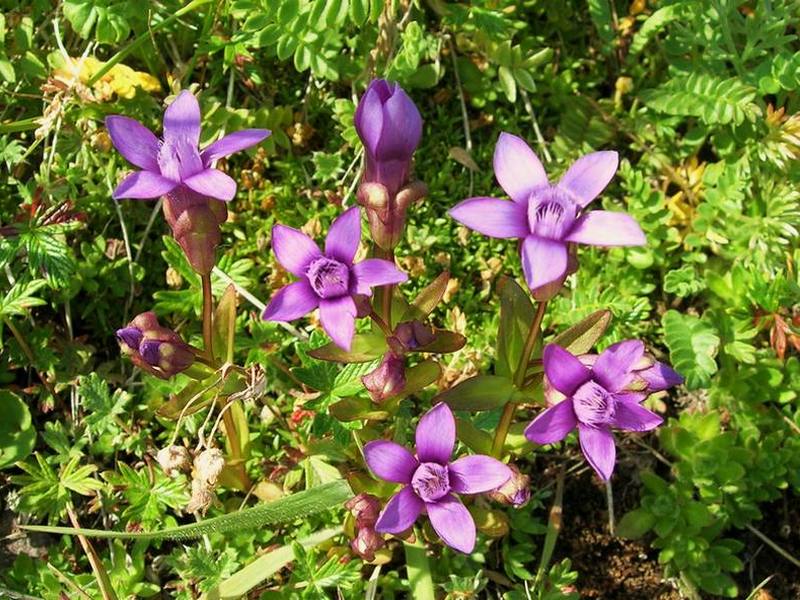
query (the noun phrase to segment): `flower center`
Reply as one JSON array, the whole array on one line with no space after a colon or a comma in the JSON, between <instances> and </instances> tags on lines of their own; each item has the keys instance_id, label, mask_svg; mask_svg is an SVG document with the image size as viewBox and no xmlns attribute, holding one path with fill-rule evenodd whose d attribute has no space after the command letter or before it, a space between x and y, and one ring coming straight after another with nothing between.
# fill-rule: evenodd
<instances>
[{"instance_id":1,"label":"flower center","mask_svg":"<svg viewBox=\"0 0 800 600\"><path fill-rule=\"evenodd\" d=\"M573 408L578 419L581 423L594 427L600 427L608 425L615 415L615 398L604 388L592 380L582 385L573 395Z\"/></svg>"},{"instance_id":2,"label":"flower center","mask_svg":"<svg viewBox=\"0 0 800 600\"><path fill-rule=\"evenodd\" d=\"M449 476L447 467L436 463L422 463L416 470L412 478L411 485L416 494L425 502L433 502L445 496L450 490Z\"/></svg>"},{"instance_id":3,"label":"flower center","mask_svg":"<svg viewBox=\"0 0 800 600\"><path fill-rule=\"evenodd\" d=\"M330 258L322 257L313 261L309 266L306 273L310 284L319 297L324 298L334 298L342 296L348 293L350 280L349 269L345 264Z\"/></svg>"},{"instance_id":4,"label":"flower center","mask_svg":"<svg viewBox=\"0 0 800 600\"><path fill-rule=\"evenodd\" d=\"M165 177L174 181L182 181L201 171L203 167L197 147L182 138L163 140L160 146L157 158L161 174Z\"/></svg>"},{"instance_id":5,"label":"flower center","mask_svg":"<svg viewBox=\"0 0 800 600\"><path fill-rule=\"evenodd\" d=\"M569 232L577 214L577 205L569 196L569 194L555 187L547 187L534 191L531 195L528 207L528 216L531 233L540 237L560 240Z\"/></svg>"}]
</instances>

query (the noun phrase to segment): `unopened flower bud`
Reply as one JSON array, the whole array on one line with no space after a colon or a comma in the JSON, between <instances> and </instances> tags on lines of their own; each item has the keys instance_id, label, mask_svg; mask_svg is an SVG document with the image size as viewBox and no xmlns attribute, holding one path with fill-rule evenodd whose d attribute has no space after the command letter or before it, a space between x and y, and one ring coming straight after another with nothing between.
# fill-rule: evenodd
<instances>
[{"instance_id":1,"label":"unopened flower bud","mask_svg":"<svg viewBox=\"0 0 800 600\"><path fill-rule=\"evenodd\" d=\"M404 359L393 352L389 351L384 356L377 368L361 378L363 384L374 402L379 403L402 392L406 384Z\"/></svg>"},{"instance_id":2,"label":"unopened flower bud","mask_svg":"<svg viewBox=\"0 0 800 600\"><path fill-rule=\"evenodd\" d=\"M119 341L122 352L129 357L136 365L154 375L166 379L186 369L194 363L194 355L190 346L183 341L179 335L170 329L160 325L156 316L153 312L146 312L137 316L125 327L117 330L116 335Z\"/></svg>"},{"instance_id":3,"label":"unopened flower bud","mask_svg":"<svg viewBox=\"0 0 800 600\"><path fill-rule=\"evenodd\" d=\"M521 473L515 465L508 465L512 472L512 476L503 485L487 494L491 499L499 503L519 508L527 504L530 499L530 478L528 475Z\"/></svg>"},{"instance_id":4,"label":"unopened flower bud","mask_svg":"<svg viewBox=\"0 0 800 600\"><path fill-rule=\"evenodd\" d=\"M208 448L202 452L195 458L194 463L195 479L205 482L208 486L213 487L217 484L218 479L225 465L225 457L221 450L217 448Z\"/></svg>"},{"instance_id":5,"label":"unopened flower bud","mask_svg":"<svg viewBox=\"0 0 800 600\"><path fill-rule=\"evenodd\" d=\"M385 543L382 536L375 531L373 527L363 527L358 530L355 538L351 541L350 546L353 552L364 560L372 562L375 558L375 552L384 546Z\"/></svg>"},{"instance_id":6,"label":"unopened flower bud","mask_svg":"<svg viewBox=\"0 0 800 600\"><path fill-rule=\"evenodd\" d=\"M411 351L423 346L427 345L434 341L435 335L433 328L418 321L409 321L398 324L395 330L394 338L402 345L403 351Z\"/></svg>"},{"instance_id":7,"label":"unopened flower bud","mask_svg":"<svg viewBox=\"0 0 800 600\"><path fill-rule=\"evenodd\" d=\"M184 251L191 266L202 275L210 273L215 263L216 248L222 242L220 226L227 219L227 209L224 202L202 196L185 187L179 187L165 196L163 207L165 217L172 230L173 236Z\"/></svg>"},{"instance_id":8,"label":"unopened flower bud","mask_svg":"<svg viewBox=\"0 0 800 600\"><path fill-rule=\"evenodd\" d=\"M365 493L361 493L346 502L345 506L351 513L355 519L356 527L360 528L367 527L373 527L377 521L380 511L380 501L376 496Z\"/></svg>"},{"instance_id":9,"label":"unopened flower bud","mask_svg":"<svg viewBox=\"0 0 800 600\"><path fill-rule=\"evenodd\" d=\"M186 472L190 470L191 466L191 458L188 449L183 446L174 445L159 450L156 457L159 464L164 472L168 475L181 471Z\"/></svg>"}]
</instances>

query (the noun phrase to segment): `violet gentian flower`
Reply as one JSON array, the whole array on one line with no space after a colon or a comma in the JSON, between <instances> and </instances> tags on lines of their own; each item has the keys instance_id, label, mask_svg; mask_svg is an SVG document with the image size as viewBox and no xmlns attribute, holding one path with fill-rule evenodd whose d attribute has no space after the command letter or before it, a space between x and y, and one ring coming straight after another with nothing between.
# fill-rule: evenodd
<instances>
[{"instance_id":1,"label":"violet gentian flower","mask_svg":"<svg viewBox=\"0 0 800 600\"><path fill-rule=\"evenodd\" d=\"M627 389L637 377L636 368L644 355L644 344L637 340L627 340L610 346L599 355L590 367L566 350L555 344L548 345L543 352L544 371L549 384L566 398L548 408L529 424L524 435L530 440L539 444L551 444L562 440L577 426L581 449L589 463L605 482L611 477L615 462L615 443L611 428L633 431L649 431L663 422L660 416L641 406L650 391L631 391Z\"/></svg>"},{"instance_id":2,"label":"violet gentian flower","mask_svg":"<svg viewBox=\"0 0 800 600\"><path fill-rule=\"evenodd\" d=\"M468 510L454 494L477 494L490 491L504 484L513 475L508 466L490 456L478 455L466 456L450 462L456 439L455 419L449 407L440 402L420 418L416 431L416 457L404 447L387 440L372 441L364 446L364 455L368 466L378 478L403 485L402 489L392 497L382 511L375 526L376 532L397 534L409 529L421 513L426 512L434 529L446 544L459 551L469 554L474 549L476 534L475 523Z\"/></svg>"},{"instance_id":3,"label":"violet gentian flower","mask_svg":"<svg viewBox=\"0 0 800 600\"><path fill-rule=\"evenodd\" d=\"M235 197L236 183L230 176L211 167L214 161L259 143L271 133L266 129L251 129L234 132L211 144L200 152L199 147L201 124L200 106L191 91L183 90L164 112L163 139L159 141L150 130L136 120L122 116L110 116L106 118L106 125L113 144L123 157L142 170L133 172L122 181L113 192L113 199L126 198L147 199L160 197L169 193L179 186L184 186L203 196L228 201Z\"/></svg>"},{"instance_id":4,"label":"violet gentian flower","mask_svg":"<svg viewBox=\"0 0 800 600\"><path fill-rule=\"evenodd\" d=\"M583 212L590 202L607 186L618 166L618 154L613 151L594 152L581 157L570 167L557 184L551 184L537 156L521 138L507 133L501 133L494 152L494 171L499 184L510 195L511 201L488 197L478 197L464 200L448 212L453 218L470 228L491 237L521 239L522 266L529 289L536 290L564 278L568 271L570 242L599 246L645 245L645 236L636 221L625 213L600 210Z\"/></svg>"},{"instance_id":5,"label":"violet gentian flower","mask_svg":"<svg viewBox=\"0 0 800 600\"><path fill-rule=\"evenodd\" d=\"M283 287L274 295L262 316L265 321L290 321L301 317L319 306L322 327L337 346L349 351L354 333L357 309L354 297L358 295L370 296L372 287L404 282L408 277L390 261L372 258L354 264L353 260L360 242L361 230L359 207L351 207L333 222L326 238L324 253L313 240L299 230L279 224L272 228L272 245L278 262L300 280Z\"/></svg>"},{"instance_id":6,"label":"violet gentian flower","mask_svg":"<svg viewBox=\"0 0 800 600\"><path fill-rule=\"evenodd\" d=\"M365 167L362 181L357 194L358 202L366 208L372 239L381 249L390 250L396 246L402 238L406 212L409 206L427 194L427 187L420 181L410 181L413 154L420 141L422 129L422 120L419 112L412 100L399 85L382 80L373 80L359 102L354 117L355 127L365 149Z\"/></svg>"},{"instance_id":7,"label":"violet gentian flower","mask_svg":"<svg viewBox=\"0 0 800 600\"><path fill-rule=\"evenodd\" d=\"M180 372L185 370L193 364L195 356L190 346L184 342L176 332L160 325L155 313L148 311L137 316L125 327L116 331L116 335L123 353L128 356L136 365L152 374L165 379L169 378Z\"/></svg>"}]
</instances>

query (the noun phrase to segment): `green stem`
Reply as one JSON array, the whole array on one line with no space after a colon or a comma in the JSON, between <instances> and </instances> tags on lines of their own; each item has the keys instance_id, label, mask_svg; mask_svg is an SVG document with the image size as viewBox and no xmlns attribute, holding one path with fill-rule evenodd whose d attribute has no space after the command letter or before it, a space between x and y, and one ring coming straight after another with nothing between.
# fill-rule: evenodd
<instances>
[{"instance_id":1,"label":"green stem","mask_svg":"<svg viewBox=\"0 0 800 600\"><path fill-rule=\"evenodd\" d=\"M376 293L378 300L378 305L380 308L380 316L391 331L393 325L392 320L392 300L394 285L387 285L378 289ZM394 264L395 260L393 250L384 250L375 244L373 253L375 257L392 262Z\"/></svg>"},{"instance_id":2,"label":"green stem","mask_svg":"<svg viewBox=\"0 0 800 600\"><path fill-rule=\"evenodd\" d=\"M435 593L431 573L430 564L426 552L425 546L421 541L420 533L415 530L416 540L414 544L404 542L404 546L409 587L410 597L416 600L435 600Z\"/></svg>"},{"instance_id":3,"label":"green stem","mask_svg":"<svg viewBox=\"0 0 800 600\"><path fill-rule=\"evenodd\" d=\"M531 356L541 331L541 325L546 309L547 301L539 303L526 340L514 377L514 385L520 390L523 386ZM492 456L501 459L507 436L516 410L516 403L510 400L505 406L493 440L492 449Z\"/></svg>"},{"instance_id":4,"label":"green stem","mask_svg":"<svg viewBox=\"0 0 800 600\"><path fill-rule=\"evenodd\" d=\"M141 46L149 39L151 34L156 32L170 24L186 14L201 6L210 2L212 0L193 0L179 10L137 37L133 42L118 52L106 62L104 66L93 75L86 84L87 87L91 87L111 70L113 67L121 62L129 55Z\"/></svg>"},{"instance_id":5,"label":"green stem","mask_svg":"<svg viewBox=\"0 0 800 600\"><path fill-rule=\"evenodd\" d=\"M537 572L534 584L534 591L541 592L540 586L544 577L547 568L550 562L562 524L562 511L565 471L563 467L559 470L554 501L549 514L548 525L539 566Z\"/></svg>"},{"instance_id":6,"label":"green stem","mask_svg":"<svg viewBox=\"0 0 800 600\"><path fill-rule=\"evenodd\" d=\"M213 337L213 299L210 273L201 275L203 300L203 319L202 323L203 331L204 347L208 360L214 362Z\"/></svg>"}]
</instances>

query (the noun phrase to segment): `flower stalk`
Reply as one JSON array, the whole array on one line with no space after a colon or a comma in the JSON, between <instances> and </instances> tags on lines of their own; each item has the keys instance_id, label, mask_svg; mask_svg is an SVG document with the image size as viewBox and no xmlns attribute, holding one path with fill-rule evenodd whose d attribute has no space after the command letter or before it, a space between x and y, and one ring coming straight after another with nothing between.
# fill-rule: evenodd
<instances>
[{"instance_id":1,"label":"flower stalk","mask_svg":"<svg viewBox=\"0 0 800 600\"><path fill-rule=\"evenodd\" d=\"M514 384L519 390L523 387L531 356L541 332L541 326L548 302L544 301L538 303L536 312L527 336L526 340L514 378ZM492 456L498 458L502 457L504 446L516 409L516 402L509 401L505 406L492 444Z\"/></svg>"},{"instance_id":2,"label":"flower stalk","mask_svg":"<svg viewBox=\"0 0 800 600\"><path fill-rule=\"evenodd\" d=\"M213 347L213 299L210 273L201 276L202 285L203 307L203 318L202 322L204 345L205 352L208 360L213 363L215 359Z\"/></svg>"}]
</instances>

